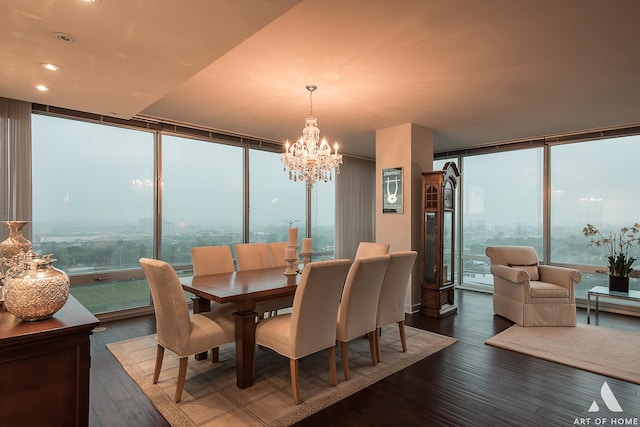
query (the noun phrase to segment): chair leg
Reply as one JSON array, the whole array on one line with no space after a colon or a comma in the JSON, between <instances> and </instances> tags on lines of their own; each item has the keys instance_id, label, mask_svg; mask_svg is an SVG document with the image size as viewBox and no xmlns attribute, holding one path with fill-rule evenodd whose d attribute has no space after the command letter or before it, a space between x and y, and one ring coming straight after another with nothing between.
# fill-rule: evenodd
<instances>
[{"instance_id":1,"label":"chair leg","mask_svg":"<svg viewBox=\"0 0 640 427\"><path fill-rule=\"evenodd\" d=\"M336 348L337 347L333 346L328 349L329 351L329 365L330 369L331 383L335 386L337 386L338 382L337 378L336 359Z\"/></svg>"},{"instance_id":2,"label":"chair leg","mask_svg":"<svg viewBox=\"0 0 640 427\"><path fill-rule=\"evenodd\" d=\"M370 348L370 352L372 361L372 365L375 366L377 365L377 353L376 336L376 332L375 330L367 334L369 339Z\"/></svg>"},{"instance_id":3,"label":"chair leg","mask_svg":"<svg viewBox=\"0 0 640 427\"><path fill-rule=\"evenodd\" d=\"M348 343L346 342L342 342L341 340L340 344L343 370L345 380L349 380L349 371L348 350Z\"/></svg>"},{"instance_id":4,"label":"chair leg","mask_svg":"<svg viewBox=\"0 0 640 427\"><path fill-rule=\"evenodd\" d=\"M188 362L188 357L181 357L179 363L179 367L178 380L174 400L176 403L180 401L185 382Z\"/></svg>"},{"instance_id":5,"label":"chair leg","mask_svg":"<svg viewBox=\"0 0 640 427\"><path fill-rule=\"evenodd\" d=\"M163 361L164 349L159 343L157 346L156 357L155 366L153 376L153 384L157 384Z\"/></svg>"},{"instance_id":6,"label":"chair leg","mask_svg":"<svg viewBox=\"0 0 640 427\"><path fill-rule=\"evenodd\" d=\"M214 347L216 348L212 348L211 350L212 358L211 356L212 363L215 363L219 361L219 347Z\"/></svg>"},{"instance_id":7,"label":"chair leg","mask_svg":"<svg viewBox=\"0 0 640 427\"><path fill-rule=\"evenodd\" d=\"M377 357L378 363L382 361L381 346L381 328L377 328L375 335L376 341L376 347Z\"/></svg>"},{"instance_id":8,"label":"chair leg","mask_svg":"<svg viewBox=\"0 0 640 427\"><path fill-rule=\"evenodd\" d=\"M407 348L405 330L405 324L404 320L398 322L401 341L402 347L403 352L407 352Z\"/></svg>"},{"instance_id":9,"label":"chair leg","mask_svg":"<svg viewBox=\"0 0 640 427\"><path fill-rule=\"evenodd\" d=\"M290 359L290 372L291 376L292 386L293 399L295 404L300 404L300 398L298 380L298 359Z\"/></svg>"}]
</instances>

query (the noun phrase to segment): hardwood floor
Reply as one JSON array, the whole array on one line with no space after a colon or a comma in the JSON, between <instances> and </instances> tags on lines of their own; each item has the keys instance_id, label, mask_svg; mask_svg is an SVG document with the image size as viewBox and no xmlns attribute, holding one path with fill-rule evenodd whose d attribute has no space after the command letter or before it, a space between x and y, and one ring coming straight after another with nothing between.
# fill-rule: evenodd
<instances>
[{"instance_id":1,"label":"hardwood floor","mask_svg":"<svg viewBox=\"0 0 640 427\"><path fill-rule=\"evenodd\" d=\"M640 386L485 345L484 340L511 326L512 322L492 314L492 295L469 291L457 290L456 295L458 314L438 320L416 314L407 317L407 325L458 338L455 344L299 422L297 426L505 426L556 426L595 425L595 418L627 419L640 425ZM156 332L153 316L102 324L106 329L92 335L91 404L90 427L106 426L167 426L166 422L106 348L105 344ZM592 312L592 324L640 332L640 318L602 312L595 316ZM624 412L611 414L602 402L600 391L604 381L608 383ZM588 413L589 406L595 399L600 405L600 413ZM578 321L586 324L586 311L578 308Z\"/></svg>"}]
</instances>

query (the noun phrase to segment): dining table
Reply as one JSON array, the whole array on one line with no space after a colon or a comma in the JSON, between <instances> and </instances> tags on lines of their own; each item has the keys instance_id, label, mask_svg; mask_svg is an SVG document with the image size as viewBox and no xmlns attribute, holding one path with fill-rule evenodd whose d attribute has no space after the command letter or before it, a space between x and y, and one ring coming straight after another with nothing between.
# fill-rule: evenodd
<instances>
[{"instance_id":1,"label":"dining table","mask_svg":"<svg viewBox=\"0 0 640 427\"><path fill-rule=\"evenodd\" d=\"M223 273L185 277L180 278L184 290L195 295L193 302L193 313L210 311L211 301L219 303L233 303L236 309L234 313L236 345L236 366L237 386L242 389L249 387L253 384L255 352L256 343L255 336L257 318L256 305L261 302L293 296L297 287L298 275L284 275L285 269L281 267L238 271Z\"/></svg>"}]
</instances>

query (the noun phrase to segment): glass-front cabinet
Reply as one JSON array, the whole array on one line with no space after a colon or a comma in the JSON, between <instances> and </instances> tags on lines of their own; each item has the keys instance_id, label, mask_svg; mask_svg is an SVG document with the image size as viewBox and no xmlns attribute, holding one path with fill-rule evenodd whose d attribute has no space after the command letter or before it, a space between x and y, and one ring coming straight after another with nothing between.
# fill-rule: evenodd
<instances>
[{"instance_id":1,"label":"glass-front cabinet","mask_svg":"<svg viewBox=\"0 0 640 427\"><path fill-rule=\"evenodd\" d=\"M454 300L455 220L455 192L460 174L455 163L449 162L444 165L443 170L422 173L422 245L423 249L421 283L421 313L430 317L439 318L458 312Z\"/></svg>"}]
</instances>

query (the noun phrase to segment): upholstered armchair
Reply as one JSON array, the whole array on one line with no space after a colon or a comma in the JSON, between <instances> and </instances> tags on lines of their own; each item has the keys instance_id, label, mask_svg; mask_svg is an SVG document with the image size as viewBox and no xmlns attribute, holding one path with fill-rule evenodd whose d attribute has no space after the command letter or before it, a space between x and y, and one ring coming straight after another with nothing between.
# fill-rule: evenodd
<instances>
[{"instance_id":1,"label":"upholstered armchair","mask_svg":"<svg viewBox=\"0 0 640 427\"><path fill-rule=\"evenodd\" d=\"M582 277L580 271L573 269L539 264L537 253L533 247L521 246L491 246L486 248L486 255L491 259L491 272L494 277L493 312L522 326L576 326L576 309L574 293L574 286L581 281Z\"/></svg>"}]
</instances>

